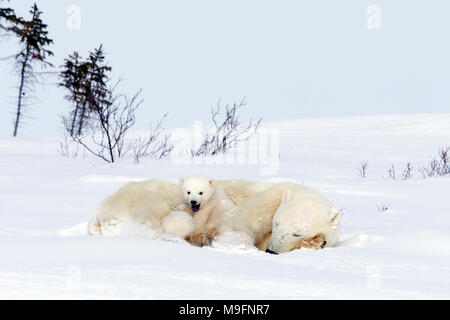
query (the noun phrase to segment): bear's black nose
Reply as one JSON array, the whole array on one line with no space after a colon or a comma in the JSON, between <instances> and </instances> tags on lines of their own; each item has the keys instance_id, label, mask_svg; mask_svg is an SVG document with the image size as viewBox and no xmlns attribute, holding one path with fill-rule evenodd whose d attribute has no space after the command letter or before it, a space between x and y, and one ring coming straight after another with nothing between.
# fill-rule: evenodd
<instances>
[{"instance_id":1,"label":"bear's black nose","mask_svg":"<svg viewBox=\"0 0 450 320\"><path fill-rule=\"evenodd\" d=\"M265 249L267 250L264 252L271 254L277 255L279 254L269 249Z\"/></svg>"},{"instance_id":2,"label":"bear's black nose","mask_svg":"<svg viewBox=\"0 0 450 320\"><path fill-rule=\"evenodd\" d=\"M191 205L196 205L197 203L197 201L193 200L191 201Z\"/></svg>"}]
</instances>

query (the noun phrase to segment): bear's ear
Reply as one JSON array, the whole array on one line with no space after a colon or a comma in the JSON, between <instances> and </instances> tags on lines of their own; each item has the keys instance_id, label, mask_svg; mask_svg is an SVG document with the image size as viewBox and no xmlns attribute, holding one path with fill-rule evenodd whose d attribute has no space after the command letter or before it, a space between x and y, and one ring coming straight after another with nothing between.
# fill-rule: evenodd
<instances>
[{"instance_id":1,"label":"bear's ear","mask_svg":"<svg viewBox=\"0 0 450 320\"><path fill-rule=\"evenodd\" d=\"M282 203L286 203L287 202L293 198L291 190L289 190L289 189L285 191L282 197Z\"/></svg>"},{"instance_id":2,"label":"bear's ear","mask_svg":"<svg viewBox=\"0 0 450 320\"><path fill-rule=\"evenodd\" d=\"M339 211L333 208L329 214L330 222L328 223L332 226L334 226L338 224L340 220L341 214Z\"/></svg>"},{"instance_id":3,"label":"bear's ear","mask_svg":"<svg viewBox=\"0 0 450 320\"><path fill-rule=\"evenodd\" d=\"M179 183L182 184L184 183L184 179L182 176L179 180Z\"/></svg>"},{"instance_id":4,"label":"bear's ear","mask_svg":"<svg viewBox=\"0 0 450 320\"><path fill-rule=\"evenodd\" d=\"M209 183L212 187L214 185L214 181L215 180L211 179L210 178Z\"/></svg>"}]
</instances>

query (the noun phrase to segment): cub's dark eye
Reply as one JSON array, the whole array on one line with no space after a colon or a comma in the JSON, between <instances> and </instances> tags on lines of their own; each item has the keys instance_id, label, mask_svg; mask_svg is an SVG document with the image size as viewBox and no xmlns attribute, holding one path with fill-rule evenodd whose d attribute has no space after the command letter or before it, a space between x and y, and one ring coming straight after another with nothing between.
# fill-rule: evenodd
<instances>
[{"instance_id":1,"label":"cub's dark eye","mask_svg":"<svg viewBox=\"0 0 450 320\"><path fill-rule=\"evenodd\" d=\"M203 192L199 192L199 195L203 195Z\"/></svg>"},{"instance_id":2,"label":"cub's dark eye","mask_svg":"<svg viewBox=\"0 0 450 320\"><path fill-rule=\"evenodd\" d=\"M192 193L189 191L186 193L189 195Z\"/></svg>"}]
</instances>

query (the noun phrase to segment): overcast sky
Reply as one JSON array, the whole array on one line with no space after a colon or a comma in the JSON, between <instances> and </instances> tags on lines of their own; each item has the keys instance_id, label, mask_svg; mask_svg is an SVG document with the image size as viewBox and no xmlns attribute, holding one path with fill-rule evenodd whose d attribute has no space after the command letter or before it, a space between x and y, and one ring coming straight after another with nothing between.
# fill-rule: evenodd
<instances>
[{"instance_id":1,"label":"overcast sky","mask_svg":"<svg viewBox=\"0 0 450 320\"><path fill-rule=\"evenodd\" d=\"M129 93L143 87L145 102L139 113L138 129L142 129L168 111L167 128L190 126L195 120L208 121L210 106L215 104L218 98L231 102L247 96L248 104L242 118L263 117L266 121L308 117L327 117L369 114L396 113L444 113L450 111L450 1L420 1L406 0L387 1L343 0L299 1L234 0L222 1L206 0L152 1L134 0L120 1L92 0L88 1L43 0L36 1L43 13L43 20L49 24L50 37L55 41L53 63L59 67L67 55L75 50L85 57L88 51L103 43L115 77L124 76L127 81L122 88ZM18 135L26 136L59 134L59 115L68 111L68 105L63 100L64 91L53 86L54 79L48 79L49 84L36 92L40 102L27 111L28 119ZM7 62L0 60L0 136L12 135L12 126L16 77ZM10 5L21 15L26 15L33 1L11 0ZM0 41L0 56L4 57L17 50L15 40ZM66 12L70 5L76 5L81 11L80 29L71 29L66 25L76 26L76 19Z\"/></svg>"}]
</instances>

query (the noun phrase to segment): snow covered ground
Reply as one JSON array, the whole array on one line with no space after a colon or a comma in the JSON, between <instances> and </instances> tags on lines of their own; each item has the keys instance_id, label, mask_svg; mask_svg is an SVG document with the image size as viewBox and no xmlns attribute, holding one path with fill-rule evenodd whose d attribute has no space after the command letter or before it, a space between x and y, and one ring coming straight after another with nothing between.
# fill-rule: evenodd
<instances>
[{"instance_id":1,"label":"snow covered ground","mask_svg":"<svg viewBox=\"0 0 450 320\"><path fill-rule=\"evenodd\" d=\"M127 299L337 299L354 298L407 299L450 298L450 177L423 179L416 169L425 164L443 145L450 145L450 114L436 115L382 116L295 120L267 124L267 128L278 128L280 135L279 169L275 175L261 175L261 167L253 164L203 165L180 164L170 158L161 161L149 160L137 165L126 159L115 165L109 165L92 158L69 159L58 155L58 139L0 139L0 298ZM166 239L147 233L139 237L132 226L122 237L90 237L85 234L86 222L93 216L100 201L127 181L148 178L176 179L198 173L216 178L241 178L277 181L290 180L316 188L345 211L339 247L319 251L301 250L277 256L269 255L238 243L222 243L213 248L195 248L170 236ZM408 161L415 167L412 180L390 179L386 171L394 164L399 177ZM357 171L360 161L369 160L367 178L361 178ZM390 210L381 213L378 208L386 204Z\"/></svg>"}]
</instances>

